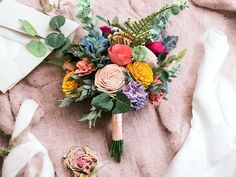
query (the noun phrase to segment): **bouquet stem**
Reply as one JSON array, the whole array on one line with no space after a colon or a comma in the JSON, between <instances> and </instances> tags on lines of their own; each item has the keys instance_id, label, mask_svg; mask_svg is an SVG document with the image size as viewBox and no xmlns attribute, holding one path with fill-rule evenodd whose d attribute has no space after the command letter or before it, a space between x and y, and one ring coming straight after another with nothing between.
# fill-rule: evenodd
<instances>
[{"instance_id":1,"label":"bouquet stem","mask_svg":"<svg viewBox=\"0 0 236 177\"><path fill-rule=\"evenodd\" d=\"M112 117L112 144L110 150L111 157L113 157L117 159L119 163L121 161L121 157L123 153L123 140L122 123L122 114L114 114Z\"/></svg>"}]
</instances>

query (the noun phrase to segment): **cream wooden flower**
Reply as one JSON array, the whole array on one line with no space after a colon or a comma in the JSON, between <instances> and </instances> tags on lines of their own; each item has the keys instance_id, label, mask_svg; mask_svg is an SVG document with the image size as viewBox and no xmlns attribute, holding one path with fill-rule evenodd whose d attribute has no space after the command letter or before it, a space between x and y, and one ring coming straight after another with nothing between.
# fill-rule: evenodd
<instances>
[{"instance_id":1,"label":"cream wooden flower","mask_svg":"<svg viewBox=\"0 0 236 177\"><path fill-rule=\"evenodd\" d=\"M99 91L111 94L116 92L120 91L125 83L125 76L124 74L125 70L126 69L115 64L110 64L108 65L107 65L103 68L97 71L96 75L95 76L95 85Z\"/></svg>"}]
</instances>

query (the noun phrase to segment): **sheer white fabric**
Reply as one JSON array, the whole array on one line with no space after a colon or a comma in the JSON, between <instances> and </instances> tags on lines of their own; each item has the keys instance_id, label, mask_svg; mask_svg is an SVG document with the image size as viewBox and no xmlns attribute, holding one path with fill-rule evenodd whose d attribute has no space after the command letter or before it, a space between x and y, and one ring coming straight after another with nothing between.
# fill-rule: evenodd
<instances>
[{"instance_id":1,"label":"sheer white fabric","mask_svg":"<svg viewBox=\"0 0 236 177\"><path fill-rule=\"evenodd\" d=\"M221 69L224 65L224 61L228 52L229 46L226 36L220 32L215 30L206 31L202 41L205 49L205 55L199 71L197 84L194 92L192 114L193 112L192 123L192 127L189 135L185 143L171 164L168 173L163 177L236 177L236 59L235 62L235 70L229 71L225 74Z\"/></svg>"}]
</instances>

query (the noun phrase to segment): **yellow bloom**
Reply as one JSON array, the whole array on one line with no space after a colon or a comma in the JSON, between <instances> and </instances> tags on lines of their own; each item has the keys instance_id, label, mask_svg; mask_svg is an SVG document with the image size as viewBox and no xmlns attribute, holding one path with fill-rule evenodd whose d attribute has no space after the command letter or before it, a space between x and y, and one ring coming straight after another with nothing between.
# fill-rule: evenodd
<instances>
[{"instance_id":1,"label":"yellow bloom","mask_svg":"<svg viewBox=\"0 0 236 177\"><path fill-rule=\"evenodd\" d=\"M75 72L73 71L67 74L66 75L63 80L62 87L62 89L65 94L65 95L69 95L71 92L72 91L77 88L78 84L79 83L75 80L69 81L67 80L73 75L75 75Z\"/></svg>"},{"instance_id":2,"label":"yellow bloom","mask_svg":"<svg viewBox=\"0 0 236 177\"><path fill-rule=\"evenodd\" d=\"M144 85L145 88L149 88L148 87L153 81L153 72L151 68L148 64L141 62L138 61L138 62L131 63L127 65L127 68L130 72L136 81Z\"/></svg>"}]
</instances>

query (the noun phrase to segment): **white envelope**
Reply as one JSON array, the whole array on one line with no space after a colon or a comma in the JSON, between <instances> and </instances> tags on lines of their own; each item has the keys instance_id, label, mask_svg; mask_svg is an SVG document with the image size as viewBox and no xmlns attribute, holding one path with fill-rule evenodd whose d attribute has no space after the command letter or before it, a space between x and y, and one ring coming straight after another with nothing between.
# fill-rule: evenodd
<instances>
[{"instance_id":1,"label":"white envelope","mask_svg":"<svg viewBox=\"0 0 236 177\"><path fill-rule=\"evenodd\" d=\"M46 56L52 52L52 50L48 49L47 53L44 57L38 58L29 53L25 47L28 42L32 40L32 38L24 34L20 20L21 19L25 19L29 21L36 29L40 36L45 37L51 32L52 32L49 27L49 22L51 17L40 12L34 9L24 5L14 0L3 0L0 4L0 90L4 93L11 88L28 74L44 60ZM73 33L78 27L77 23L66 18L66 23L61 29L62 33L67 37Z\"/></svg>"}]
</instances>

